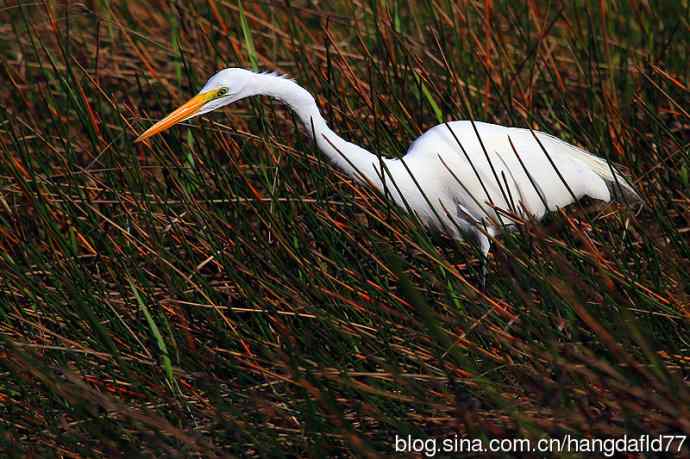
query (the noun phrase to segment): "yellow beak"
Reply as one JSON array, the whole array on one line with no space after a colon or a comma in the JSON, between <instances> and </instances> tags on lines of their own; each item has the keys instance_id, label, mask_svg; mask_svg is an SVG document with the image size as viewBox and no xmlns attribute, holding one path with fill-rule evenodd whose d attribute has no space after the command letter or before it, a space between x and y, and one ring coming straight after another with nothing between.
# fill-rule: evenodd
<instances>
[{"instance_id":1,"label":"yellow beak","mask_svg":"<svg viewBox=\"0 0 690 459\"><path fill-rule=\"evenodd\" d=\"M215 91L209 91L204 93L199 94L191 99L161 120L156 123L139 136L134 142L140 142L145 140L197 114L204 105L215 97Z\"/></svg>"}]
</instances>

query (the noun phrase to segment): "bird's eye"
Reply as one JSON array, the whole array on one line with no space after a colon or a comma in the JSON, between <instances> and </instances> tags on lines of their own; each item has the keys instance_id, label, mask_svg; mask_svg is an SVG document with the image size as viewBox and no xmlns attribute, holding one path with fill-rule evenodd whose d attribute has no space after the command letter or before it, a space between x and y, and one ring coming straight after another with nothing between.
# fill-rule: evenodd
<instances>
[{"instance_id":1,"label":"bird's eye","mask_svg":"<svg viewBox=\"0 0 690 459\"><path fill-rule=\"evenodd\" d=\"M219 89L217 93L217 97L222 97L228 94L228 88L224 87L223 87Z\"/></svg>"}]
</instances>

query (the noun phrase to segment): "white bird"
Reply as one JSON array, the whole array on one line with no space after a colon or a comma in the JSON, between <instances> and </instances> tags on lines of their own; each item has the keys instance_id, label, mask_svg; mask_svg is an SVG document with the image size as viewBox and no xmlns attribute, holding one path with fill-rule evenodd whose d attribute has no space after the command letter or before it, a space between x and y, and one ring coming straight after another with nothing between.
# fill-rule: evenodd
<instances>
[{"instance_id":1,"label":"white bird","mask_svg":"<svg viewBox=\"0 0 690 459\"><path fill-rule=\"evenodd\" d=\"M229 68L220 71L210 78L197 95L140 135L135 142L142 141L180 122L206 113L250 96L265 95L279 99L294 110L321 151L337 166L355 179L369 183L404 209L415 213L424 224L457 239L472 238L480 247L484 282L486 257L489 251L491 238L514 223L507 215L528 215L540 219L547 212L564 207L585 196L608 202L615 198L641 200L631 184L605 160L548 134L531 130L470 121L453 121L438 125L428 130L411 145L403 158L383 158L341 138L329 128L311 94L292 80L275 74L257 73L237 68Z\"/></svg>"}]
</instances>

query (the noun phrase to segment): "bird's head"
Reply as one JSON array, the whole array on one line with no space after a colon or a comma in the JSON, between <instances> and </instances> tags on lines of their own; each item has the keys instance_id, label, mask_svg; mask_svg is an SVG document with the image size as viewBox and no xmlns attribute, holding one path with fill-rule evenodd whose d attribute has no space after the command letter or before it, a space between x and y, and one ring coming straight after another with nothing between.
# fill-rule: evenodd
<instances>
[{"instance_id":1,"label":"bird's head","mask_svg":"<svg viewBox=\"0 0 690 459\"><path fill-rule=\"evenodd\" d=\"M220 71L210 78L196 96L195 96L161 120L156 123L138 137L134 142L141 142L179 123L196 116L204 114L252 95L256 94L254 82L257 74L243 69L235 68L229 68Z\"/></svg>"}]
</instances>

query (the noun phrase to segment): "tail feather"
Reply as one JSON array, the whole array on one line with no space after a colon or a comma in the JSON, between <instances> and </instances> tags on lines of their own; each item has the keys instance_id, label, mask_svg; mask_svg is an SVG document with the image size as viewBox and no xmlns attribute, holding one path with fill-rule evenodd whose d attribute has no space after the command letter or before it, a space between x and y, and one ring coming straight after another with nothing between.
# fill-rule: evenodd
<instances>
[{"instance_id":1,"label":"tail feather","mask_svg":"<svg viewBox=\"0 0 690 459\"><path fill-rule=\"evenodd\" d=\"M618 201L629 202L642 202L642 199L638 193L625 177L617 170L613 164L608 162L604 159L582 151L582 155L577 158L586 163L592 170L604 180L611 194L612 198Z\"/></svg>"},{"instance_id":2,"label":"tail feather","mask_svg":"<svg viewBox=\"0 0 690 459\"><path fill-rule=\"evenodd\" d=\"M542 139L549 139L563 145L567 146L567 150L571 156L585 164L595 173L604 180L612 198L618 201L627 202L643 202L642 198L630 183L616 168L613 164L602 158L594 155L583 149L570 144L549 134L539 133L538 136L543 136Z\"/></svg>"}]
</instances>

